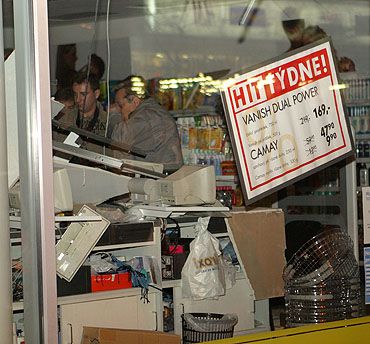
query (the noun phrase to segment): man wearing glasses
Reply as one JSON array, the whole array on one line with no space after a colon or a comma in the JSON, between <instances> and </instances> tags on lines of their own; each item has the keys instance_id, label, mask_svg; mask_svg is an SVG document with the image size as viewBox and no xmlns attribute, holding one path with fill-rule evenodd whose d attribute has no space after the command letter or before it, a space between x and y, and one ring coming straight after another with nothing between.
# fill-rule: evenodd
<instances>
[{"instance_id":1,"label":"man wearing glasses","mask_svg":"<svg viewBox=\"0 0 370 344\"><path fill-rule=\"evenodd\" d=\"M113 130L112 139L127 145L141 150L147 154L143 161L159 163L163 164L165 171L173 172L183 165L183 161L179 136L174 118L163 108L151 98L148 95L145 90L145 86L142 77L130 76L120 82L116 88L115 102L120 111L122 120ZM118 158L129 158L120 151L113 151L114 156ZM130 156L131 159L139 159L141 158Z\"/></svg>"}]
</instances>

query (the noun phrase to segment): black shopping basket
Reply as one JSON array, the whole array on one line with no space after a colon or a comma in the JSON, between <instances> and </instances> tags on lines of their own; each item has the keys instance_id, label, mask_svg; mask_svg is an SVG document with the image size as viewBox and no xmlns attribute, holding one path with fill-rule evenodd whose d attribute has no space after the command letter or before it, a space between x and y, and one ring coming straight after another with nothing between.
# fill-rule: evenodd
<instances>
[{"instance_id":1,"label":"black shopping basket","mask_svg":"<svg viewBox=\"0 0 370 344\"><path fill-rule=\"evenodd\" d=\"M238 320L236 314L229 315L210 313L186 313L182 315L182 330L183 344L193 343L197 343L233 337L234 327Z\"/></svg>"}]
</instances>

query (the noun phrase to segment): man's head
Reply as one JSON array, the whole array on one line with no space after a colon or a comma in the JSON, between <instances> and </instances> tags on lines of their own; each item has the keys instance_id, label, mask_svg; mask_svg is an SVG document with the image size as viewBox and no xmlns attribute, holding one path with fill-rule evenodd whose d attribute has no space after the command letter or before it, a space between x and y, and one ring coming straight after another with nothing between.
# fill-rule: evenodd
<instances>
[{"instance_id":1,"label":"man's head","mask_svg":"<svg viewBox=\"0 0 370 344\"><path fill-rule=\"evenodd\" d=\"M66 113L70 111L74 108L75 105L74 96L73 90L70 88L62 88L57 91L54 96L54 99L64 105L64 107L61 111L62 114Z\"/></svg>"},{"instance_id":2,"label":"man's head","mask_svg":"<svg viewBox=\"0 0 370 344\"><path fill-rule=\"evenodd\" d=\"M90 66L90 74L94 74L99 80L103 77L105 70L105 64L102 58L95 54L93 54L91 55Z\"/></svg>"},{"instance_id":3,"label":"man's head","mask_svg":"<svg viewBox=\"0 0 370 344\"><path fill-rule=\"evenodd\" d=\"M57 57L59 61L58 61L62 66L66 66L71 69L75 70L75 64L78 58L77 57L77 53L76 44L66 44L64 45L60 45L58 46Z\"/></svg>"},{"instance_id":4,"label":"man's head","mask_svg":"<svg viewBox=\"0 0 370 344\"><path fill-rule=\"evenodd\" d=\"M99 81L95 75L90 75L88 80L85 73L79 73L74 80L72 88L73 90L75 102L81 114L85 117L89 117L93 115L95 111L96 107L97 100L100 94Z\"/></svg>"},{"instance_id":5,"label":"man's head","mask_svg":"<svg viewBox=\"0 0 370 344\"><path fill-rule=\"evenodd\" d=\"M105 72L105 64L102 58L95 54L91 54L89 58L89 62L80 69L78 73L85 73L86 76L88 72L89 74L90 75L88 76L93 75L99 80L102 78Z\"/></svg>"},{"instance_id":6,"label":"man's head","mask_svg":"<svg viewBox=\"0 0 370 344\"><path fill-rule=\"evenodd\" d=\"M60 110L56 118L54 119L58 119L60 118L74 109L75 105L75 101L72 89L70 88L60 88L54 95L54 99L64 105L64 109Z\"/></svg>"},{"instance_id":7,"label":"man's head","mask_svg":"<svg viewBox=\"0 0 370 344\"><path fill-rule=\"evenodd\" d=\"M309 26L305 28L302 34L302 41L303 45L309 44L321 39L325 38L327 37L327 33L320 27L317 25L313 25L315 26Z\"/></svg>"},{"instance_id":8,"label":"man's head","mask_svg":"<svg viewBox=\"0 0 370 344\"><path fill-rule=\"evenodd\" d=\"M286 20L282 21L282 25L285 32L291 44L290 50L297 48L301 46L302 46L302 36L305 25L305 21L302 19L289 19L291 20Z\"/></svg>"},{"instance_id":9,"label":"man's head","mask_svg":"<svg viewBox=\"0 0 370 344\"><path fill-rule=\"evenodd\" d=\"M134 76L129 76L117 85L115 89L115 101L120 110L123 120L128 120L130 114L141 104L144 99L148 98L147 91L146 93L144 80L142 77Z\"/></svg>"}]
</instances>

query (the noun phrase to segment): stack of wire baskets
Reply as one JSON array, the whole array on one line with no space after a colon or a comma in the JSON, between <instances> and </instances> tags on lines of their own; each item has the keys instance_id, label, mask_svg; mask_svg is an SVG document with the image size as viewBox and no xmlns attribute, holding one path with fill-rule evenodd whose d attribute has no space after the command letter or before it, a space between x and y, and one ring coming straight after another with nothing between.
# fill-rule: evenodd
<instances>
[{"instance_id":1,"label":"stack of wire baskets","mask_svg":"<svg viewBox=\"0 0 370 344\"><path fill-rule=\"evenodd\" d=\"M359 317L362 309L359 271L358 264L353 252L353 244L349 236L338 229L331 229L322 232L305 243L294 255L287 264L284 271L286 314L286 327L294 327L306 324L313 324Z\"/></svg>"}]
</instances>

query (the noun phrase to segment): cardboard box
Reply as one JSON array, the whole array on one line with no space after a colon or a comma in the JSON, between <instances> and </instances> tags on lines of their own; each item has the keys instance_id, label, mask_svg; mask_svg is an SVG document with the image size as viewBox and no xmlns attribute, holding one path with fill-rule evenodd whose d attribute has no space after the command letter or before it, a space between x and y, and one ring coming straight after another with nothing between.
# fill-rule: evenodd
<instances>
[{"instance_id":1,"label":"cardboard box","mask_svg":"<svg viewBox=\"0 0 370 344\"><path fill-rule=\"evenodd\" d=\"M232 212L228 221L233 238L243 266L249 279L255 294L255 299L258 300L283 296L284 292L283 270L286 264L285 255L286 242L285 239L285 227L284 214L281 209L262 208L249 211L239 212Z\"/></svg>"},{"instance_id":2,"label":"cardboard box","mask_svg":"<svg viewBox=\"0 0 370 344\"><path fill-rule=\"evenodd\" d=\"M168 334L163 332L154 331L138 330L114 329L104 328L84 327L83 331L83 335L81 344L89 344L93 343L98 344L163 344L180 344L180 336L172 334Z\"/></svg>"}]
</instances>

